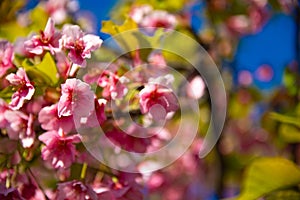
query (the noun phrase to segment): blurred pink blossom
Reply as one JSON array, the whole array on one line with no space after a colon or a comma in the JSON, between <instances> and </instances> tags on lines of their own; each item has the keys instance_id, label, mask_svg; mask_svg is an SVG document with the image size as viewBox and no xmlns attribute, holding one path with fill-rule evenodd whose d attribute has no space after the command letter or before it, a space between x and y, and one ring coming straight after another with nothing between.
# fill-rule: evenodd
<instances>
[{"instance_id":1,"label":"blurred pink blossom","mask_svg":"<svg viewBox=\"0 0 300 200\"><path fill-rule=\"evenodd\" d=\"M8 70L14 66L13 62L14 56L14 52L13 45L7 41L5 40L0 40L0 78L4 75L6 74L7 70Z\"/></svg>"},{"instance_id":2,"label":"blurred pink blossom","mask_svg":"<svg viewBox=\"0 0 300 200\"><path fill-rule=\"evenodd\" d=\"M159 28L174 29L177 24L177 20L175 16L163 10L153 10L152 6L144 5L143 6L135 7L132 9L129 15L140 27L145 28L151 31L153 31L157 28Z\"/></svg>"},{"instance_id":3,"label":"blurred pink blossom","mask_svg":"<svg viewBox=\"0 0 300 200\"><path fill-rule=\"evenodd\" d=\"M90 115L91 111L94 110L94 94L91 90L90 86L86 83L78 79L74 78L70 79L67 79L65 83L61 86L62 90L61 92L62 94L59 100L58 105L58 115L59 117L66 116L70 116L74 114L76 111L76 116L82 117L86 117Z\"/></svg>"},{"instance_id":4,"label":"blurred pink blossom","mask_svg":"<svg viewBox=\"0 0 300 200\"><path fill-rule=\"evenodd\" d=\"M41 127L45 130L49 130L47 131L53 130L57 130L57 132L60 128L64 130L62 131L69 132L74 129L75 126L73 121L73 117L71 116L63 116L59 117L58 115L58 111L57 104L54 104L50 106L47 106L41 109L38 116L39 123L41 123Z\"/></svg>"},{"instance_id":5,"label":"blurred pink blossom","mask_svg":"<svg viewBox=\"0 0 300 200\"><path fill-rule=\"evenodd\" d=\"M135 177L127 177L131 175L132 174L126 174L124 178L122 175L126 173L121 173L120 177L119 175L118 177L118 181L114 182L110 180L105 184L97 185L99 186L94 186L94 190L95 190L98 196L98 199L105 200L143 200L144 198L143 194L141 190L142 189L140 185L138 184L133 180L130 180Z\"/></svg>"},{"instance_id":6,"label":"blurred pink blossom","mask_svg":"<svg viewBox=\"0 0 300 200\"><path fill-rule=\"evenodd\" d=\"M54 21L50 18L49 18L45 28L44 31L40 31L40 35L36 35L32 36L32 38L26 41L25 40L24 46L27 51L33 54L40 55L46 50L50 51L53 54L57 51L59 50L59 40L61 36L61 35L55 28Z\"/></svg>"},{"instance_id":7,"label":"blurred pink blossom","mask_svg":"<svg viewBox=\"0 0 300 200\"><path fill-rule=\"evenodd\" d=\"M67 79L67 78L71 69L71 63L67 57L64 52L57 52L55 56L57 61L57 66L58 72L61 78L62 77L63 79Z\"/></svg>"},{"instance_id":8,"label":"blurred pink blossom","mask_svg":"<svg viewBox=\"0 0 300 200\"><path fill-rule=\"evenodd\" d=\"M90 58L91 56L91 52L94 51L100 47L103 41L97 36L95 35L90 34L86 34L81 30L79 26L75 25L65 25L63 28L62 32L62 36L60 40L59 39L60 47L69 50L68 56L73 63L81 66L84 67L86 66L86 58Z\"/></svg>"},{"instance_id":9,"label":"blurred pink blossom","mask_svg":"<svg viewBox=\"0 0 300 200\"><path fill-rule=\"evenodd\" d=\"M105 132L105 135L115 144L119 146L123 149L127 151L141 153L143 153L147 151L147 147L151 144L151 138L141 138L133 136L128 132L124 132L120 130L116 129L115 129ZM133 130L132 130L130 131L135 131ZM137 134L135 133L134 133L132 134ZM143 134L141 133L140 133L141 135Z\"/></svg>"},{"instance_id":10,"label":"blurred pink blossom","mask_svg":"<svg viewBox=\"0 0 300 200\"><path fill-rule=\"evenodd\" d=\"M26 100L30 100L32 97L35 91L34 87L27 76L25 71L23 68L19 68L15 75L12 73L8 75L7 74L6 78L11 84L17 87L17 91L12 95L12 97L11 101L9 105L11 109L16 110L20 109L23 105L25 101Z\"/></svg>"},{"instance_id":11,"label":"blurred pink blossom","mask_svg":"<svg viewBox=\"0 0 300 200\"><path fill-rule=\"evenodd\" d=\"M8 126L8 121L6 119L4 115L5 111L9 110L9 107L7 103L2 99L0 99L0 128L6 128L7 124Z\"/></svg>"},{"instance_id":12,"label":"blurred pink blossom","mask_svg":"<svg viewBox=\"0 0 300 200\"><path fill-rule=\"evenodd\" d=\"M253 80L251 72L250 72L246 70L243 70L239 72L238 77L238 81L241 85L248 86L252 84Z\"/></svg>"},{"instance_id":13,"label":"blurred pink blossom","mask_svg":"<svg viewBox=\"0 0 300 200\"><path fill-rule=\"evenodd\" d=\"M154 65L156 67L158 67L163 68L167 66L167 65L166 61L161 52L156 52L154 51L149 55L148 60L149 64Z\"/></svg>"},{"instance_id":14,"label":"blurred pink blossom","mask_svg":"<svg viewBox=\"0 0 300 200\"><path fill-rule=\"evenodd\" d=\"M229 30L234 33L238 35L252 34L257 32L260 31L263 26L267 21L269 18L269 13L266 7L266 4L262 4L254 3L248 7L247 15L235 15L231 16L227 19L226 24Z\"/></svg>"},{"instance_id":15,"label":"blurred pink blossom","mask_svg":"<svg viewBox=\"0 0 300 200\"><path fill-rule=\"evenodd\" d=\"M274 75L274 71L272 67L266 64L261 65L255 72L255 75L257 79L264 82L268 82L271 81Z\"/></svg>"},{"instance_id":16,"label":"blurred pink blossom","mask_svg":"<svg viewBox=\"0 0 300 200\"><path fill-rule=\"evenodd\" d=\"M153 118L158 120L163 119L166 117L167 113L171 112L175 112L179 107L177 99L173 92L170 89L159 86L161 85L155 84L148 84L140 91L139 95L140 99L139 101L142 114L150 113L150 114Z\"/></svg>"},{"instance_id":17,"label":"blurred pink blossom","mask_svg":"<svg viewBox=\"0 0 300 200\"><path fill-rule=\"evenodd\" d=\"M188 86L187 87L187 95L192 98L195 99L199 99L204 95L205 89L205 84L203 80L200 76L195 76L190 82Z\"/></svg>"},{"instance_id":18,"label":"blurred pink blossom","mask_svg":"<svg viewBox=\"0 0 300 200\"><path fill-rule=\"evenodd\" d=\"M15 140L20 139L23 147L28 148L32 146L34 142L35 134L34 130L33 129L33 115L31 114L27 115L22 112L18 111L7 110L4 114L4 116L8 123L7 130L8 135L10 139L14 139Z\"/></svg>"},{"instance_id":19,"label":"blurred pink blossom","mask_svg":"<svg viewBox=\"0 0 300 200\"><path fill-rule=\"evenodd\" d=\"M90 127L97 127L101 125L105 120L106 122L105 107L107 101L104 99L96 99L95 97L95 110L92 111L90 115L86 118L81 119L81 123L84 124L85 124Z\"/></svg>"},{"instance_id":20,"label":"blurred pink blossom","mask_svg":"<svg viewBox=\"0 0 300 200\"><path fill-rule=\"evenodd\" d=\"M102 96L107 99L117 99L121 98L126 94L128 90L125 84L125 83L129 81L123 76L124 77L119 77L119 76L109 71L106 70L102 72L102 73L98 80L98 85L103 88Z\"/></svg>"},{"instance_id":21,"label":"blurred pink blossom","mask_svg":"<svg viewBox=\"0 0 300 200\"><path fill-rule=\"evenodd\" d=\"M65 136L63 131L62 130L56 131L58 130L52 130L54 131L49 131L39 136L39 140L43 142L46 146L45 145L42 149L42 156L43 160L50 161L52 166L55 168L66 168L70 167L75 160L76 151L74 143L78 143L82 140L80 140L80 135Z\"/></svg>"},{"instance_id":22,"label":"blurred pink blossom","mask_svg":"<svg viewBox=\"0 0 300 200\"><path fill-rule=\"evenodd\" d=\"M4 183L0 183L0 199L3 200L24 200L26 199L22 197L16 188L7 188Z\"/></svg>"},{"instance_id":23,"label":"blurred pink blossom","mask_svg":"<svg viewBox=\"0 0 300 200\"><path fill-rule=\"evenodd\" d=\"M57 191L57 195L55 199L60 200L70 199L75 200L82 200L86 199L91 200L98 200L97 194L96 193L91 186L88 185L83 183L80 181L73 180L68 182L60 183L58 185Z\"/></svg>"},{"instance_id":24,"label":"blurred pink blossom","mask_svg":"<svg viewBox=\"0 0 300 200\"><path fill-rule=\"evenodd\" d=\"M75 0L48 0L45 4L44 6L46 11L53 19L56 23L60 24L64 22L64 19L65 21L67 17L69 12L74 12L78 10L79 9L78 2Z\"/></svg>"}]
</instances>

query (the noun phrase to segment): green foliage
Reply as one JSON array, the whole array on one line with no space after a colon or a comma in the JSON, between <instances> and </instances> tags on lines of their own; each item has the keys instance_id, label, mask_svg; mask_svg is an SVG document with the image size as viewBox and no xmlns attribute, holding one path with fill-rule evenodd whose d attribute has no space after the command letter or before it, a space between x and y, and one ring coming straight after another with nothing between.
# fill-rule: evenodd
<instances>
[{"instance_id":1,"label":"green foliage","mask_svg":"<svg viewBox=\"0 0 300 200\"><path fill-rule=\"evenodd\" d=\"M283 191L278 191L273 193L269 195L264 199L268 200L299 200L300 198L300 193L292 190L281 190Z\"/></svg>"},{"instance_id":2,"label":"green foliage","mask_svg":"<svg viewBox=\"0 0 300 200\"><path fill-rule=\"evenodd\" d=\"M31 22L28 26L23 26L21 25L15 20L10 21L6 22L2 22L0 26L0 38L4 38L12 42L16 40L19 37L26 37L29 33L33 32L37 32L45 27L46 24L48 19L48 14L40 7L38 6L32 10L29 15L29 18Z\"/></svg>"},{"instance_id":3,"label":"green foliage","mask_svg":"<svg viewBox=\"0 0 300 200\"><path fill-rule=\"evenodd\" d=\"M9 22L15 20L16 16L16 12L18 11L24 6L25 2L24 0L1 0L0 3L0 23Z\"/></svg>"},{"instance_id":4,"label":"green foliage","mask_svg":"<svg viewBox=\"0 0 300 200\"><path fill-rule=\"evenodd\" d=\"M285 87L290 95L296 95L299 89L299 75L296 71L296 73L290 69L288 68L286 68L283 78L283 83Z\"/></svg>"},{"instance_id":5,"label":"green foliage","mask_svg":"<svg viewBox=\"0 0 300 200\"><path fill-rule=\"evenodd\" d=\"M0 91L0 98L1 98L7 102L10 102L11 98L11 96L12 96L14 92L12 88L12 86L8 86L10 87L5 87L4 89Z\"/></svg>"},{"instance_id":6,"label":"green foliage","mask_svg":"<svg viewBox=\"0 0 300 200\"><path fill-rule=\"evenodd\" d=\"M119 25L116 24L110 20L106 21L102 21L102 27L101 32L108 33L106 34L115 35L129 30L136 29L137 29L137 25L131 18L127 18L124 22L123 24Z\"/></svg>"},{"instance_id":7,"label":"green foliage","mask_svg":"<svg viewBox=\"0 0 300 200\"><path fill-rule=\"evenodd\" d=\"M29 76L34 79L33 81L38 84L50 86L55 86L58 82L59 79L57 75L57 70L56 65L50 53L49 52L45 54L45 55L40 63L36 65L32 65L29 61L28 59L25 59L22 64Z\"/></svg>"},{"instance_id":8,"label":"green foliage","mask_svg":"<svg viewBox=\"0 0 300 200\"><path fill-rule=\"evenodd\" d=\"M279 128L279 136L282 141L289 143L299 143L300 141L300 132L299 128L296 127L288 124L281 124Z\"/></svg>"},{"instance_id":9,"label":"green foliage","mask_svg":"<svg viewBox=\"0 0 300 200\"><path fill-rule=\"evenodd\" d=\"M269 114L269 116L270 118L279 122L288 124L296 126L300 128L300 122L298 118L294 117L287 116L285 115L272 112L272 113Z\"/></svg>"},{"instance_id":10,"label":"green foliage","mask_svg":"<svg viewBox=\"0 0 300 200\"><path fill-rule=\"evenodd\" d=\"M254 161L248 168L246 172L243 184L243 188L241 193L237 200L254 200L258 198L262 197L276 190L290 187L295 186L300 183L300 171L298 167L292 162L283 158L261 158Z\"/></svg>"}]
</instances>

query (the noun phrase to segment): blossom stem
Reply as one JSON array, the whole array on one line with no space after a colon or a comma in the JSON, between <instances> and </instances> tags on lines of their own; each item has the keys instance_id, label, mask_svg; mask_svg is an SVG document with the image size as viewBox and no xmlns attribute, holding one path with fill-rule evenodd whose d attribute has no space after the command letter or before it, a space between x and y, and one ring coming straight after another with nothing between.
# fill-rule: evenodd
<instances>
[{"instance_id":1,"label":"blossom stem","mask_svg":"<svg viewBox=\"0 0 300 200\"><path fill-rule=\"evenodd\" d=\"M84 179L86 175L86 171L88 166L86 162L83 163L85 164L83 164L80 176L81 179Z\"/></svg>"},{"instance_id":2,"label":"blossom stem","mask_svg":"<svg viewBox=\"0 0 300 200\"><path fill-rule=\"evenodd\" d=\"M30 168L28 168L28 171L31 176L35 181L35 182L37 185L39 189L40 189L44 196L46 200L50 200L41 186L36 177Z\"/></svg>"},{"instance_id":3,"label":"blossom stem","mask_svg":"<svg viewBox=\"0 0 300 200\"><path fill-rule=\"evenodd\" d=\"M75 77L75 76L79 69L80 68L77 64L71 63L71 65L67 73L68 76L71 77Z\"/></svg>"}]
</instances>

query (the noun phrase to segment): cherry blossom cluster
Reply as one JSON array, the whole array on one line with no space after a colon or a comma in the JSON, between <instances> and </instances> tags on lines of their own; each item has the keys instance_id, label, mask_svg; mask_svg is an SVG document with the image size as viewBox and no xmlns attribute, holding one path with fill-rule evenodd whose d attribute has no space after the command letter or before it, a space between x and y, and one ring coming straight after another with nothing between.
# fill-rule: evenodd
<instances>
[{"instance_id":1,"label":"cherry blossom cluster","mask_svg":"<svg viewBox=\"0 0 300 200\"><path fill-rule=\"evenodd\" d=\"M142 75L126 77L116 69L103 69L85 74L82 80L76 77L78 70L87 67L87 59L91 58L93 52L100 48L103 42L97 35L87 34L77 25L65 24L60 31L56 28L54 20L49 18L45 28L38 33L32 34L27 39L19 39L13 44L5 40L0 40L0 72L2 92L0 102L0 127L2 131L2 136L15 144L15 149L7 149L12 155L7 162L18 166L36 159L40 160L47 169L54 170L60 182L54 190L44 192L35 178L36 174L29 168L24 170L30 175L8 167L1 175L3 179L1 183L0 197L23 199L45 199L45 196L56 199L113 199L143 199L140 186L135 180L143 178L138 175L130 178L127 173L115 172L114 178L106 175L103 180L94 180L87 183L81 180L70 180L72 166L77 164L90 168L95 160L85 151L79 148L82 144L83 137L76 131L80 128L85 127L93 128L102 125L110 127L105 133L112 142L126 150L143 153L157 149L162 145L168 134L155 129L144 129L135 125L129 126L126 132L117 128L107 115L111 109L109 103L125 98L133 82L138 83L140 88L134 98L139 106L140 115L144 115L156 120L165 119L168 113L174 113L180 108L176 96L171 89L162 86L158 83L153 84L149 78ZM42 73L33 73L35 66L39 65L48 55L53 60L57 71L55 83L47 84L43 81L46 75ZM142 61L137 52L137 56L133 58L132 67L136 68L141 64L150 64L149 69L163 68L167 65L161 53L154 52L149 55L147 62ZM167 24L162 25L168 28L174 27L176 19L161 11L153 11L150 15L157 16L157 23L144 26L156 26L166 19L164 15L169 16ZM136 138L137 135L153 134L154 131L158 133L154 138ZM100 89L95 91L91 88L94 84ZM26 188L30 188L30 194ZM41 153L36 157L37 152ZM11 180L12 175L15 179Z\"/></svg>"},{"instance_id":2,"label":"cherry blossom cluster","mask_svg":"<svg viewBox=\"0 0 300 200\"><path fill-rule=\"evenodd\" d=\"M0 173L0 199L55 199L59 200L70 199L141 200L152 194L161 194L163 199L190 199L194 196L208 197L205 192L195 195L194 191L201 178L192 180L195 175L203 176L199 170L201 163L197 158L197 151L202 141L196 141L195 146L170 169L153 173L143 173L151 163L141 163L137 168L138 174L126 173L107 167L92 156L85 146L84 141L93 140L103 152L109 144L105 144L98 138L94 138L88 133L101 128L108 140L115 146L114 151L124 150L130 152L141 154L156 152L170 142L176 133L177 119L180 114L179 92L174 90L172 86L176 81L161 50L152 50L146 53L141 50L136 50L120 57L111 63L100 62L93 57L94 53L101 52L103 41L99 36L85 32L82 26L64 23L69 20L68 15L79 8L74 0L49 0L40 4L49 17L43 30L30 34L25 38L17 38L14 43L0 39L0 125L1 131L0 152L5 154L5 165ZM137 26L153 33L159 28L171 30L179 26L181 16L149 5L133 5L130 9L129 16ZM205 94L205 83L198 74L190 77L190 83L182 89L185 97L197 100ZM123 113L128 113L134 121L127 124ZM186 175L192 183L180 182ZM160 123L165 123L166 127L156 127ZM114 111L121 114L114 119ZM54 72L51 76L46 70Z\"/></svg>"},{"instance_id":3,"label":"cherry blossom cluster","mask_svg":"<svg viewBox=\"0 0 300 200\"><path fill-rule=\"evenodd\" d=\"M64 25L61 31L56 29L54 21L50 17L45 28L39 34L35 34L20 42L13 44L5 40L0 40L0 56L1 88L5 92L0 100L0 125L3 137L15 144L15 149L8 149L14 156L9 159L8 166L21 164L33 160L33 152L40 152L40 158L45 162L46 168L51 168L56 171L60 181L65 181L57 184L57 190L49 192L48 196L58 199L84 199L88 197L92 199L122 199L129 195L134 196L138 199L143 199L139 187L134 180L123 179L119 176L118 181L114 181L110 178L100 181L93 181L92 185L78 180L67 181L70 176L72 165L78 163L89 163L84 151L78 151L78 146L81 142L82 136L76 132L76 122L81 126L96 127L107 121L105 110L107 101L122 98L127 92L126 79L119 76L115 73L108 70L103 71L92 80L88 80L89 75L84 76L86 81L75 78L78 68L85 68L87 64L87 59L91 58L91 54L101 46L102 41L98 36L84 33L78 25ZM45 199L45 195L34 178L34 173L27 176L16 169L9 168L1 174L2 176L0 198L30 199ZM53 85L44 85L38 82L35 76L45 76L41 74L31 74L31 68L17 62L15 57L31 62L33 66L39 64L49 52L56 65L58 82ZM102 90L101 94L95 93L90 87L95 82ZM107 134L119 140L120 136L117 130ZM17 176L12 182L11 176ZM26 190L30 187L31 193ZM131 141L127 139L130 146ZM24 177L28 181L23 181Z\"/></svg>"}]
</instances>

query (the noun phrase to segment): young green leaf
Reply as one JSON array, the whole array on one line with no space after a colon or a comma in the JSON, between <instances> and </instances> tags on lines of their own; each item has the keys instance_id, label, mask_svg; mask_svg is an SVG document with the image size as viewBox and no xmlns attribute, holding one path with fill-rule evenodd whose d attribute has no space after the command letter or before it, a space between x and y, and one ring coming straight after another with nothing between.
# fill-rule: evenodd
<instances>
[{"instance_id":1,"label":"young green leaf","mask_svg":"<svg viewBox=\"0 0 300 200\"><path fill-rule=\"evenodd\" d=\"M245 177L243 184L243 188L241 193L236 200L254 200L264 196L276 190L290 187L295 186L300 183L300 169L292 162L283 158L276 157L278 158L261 158L254 161L249 167L246 172Z\"/></svg>"}]
</instances>

